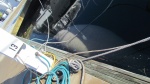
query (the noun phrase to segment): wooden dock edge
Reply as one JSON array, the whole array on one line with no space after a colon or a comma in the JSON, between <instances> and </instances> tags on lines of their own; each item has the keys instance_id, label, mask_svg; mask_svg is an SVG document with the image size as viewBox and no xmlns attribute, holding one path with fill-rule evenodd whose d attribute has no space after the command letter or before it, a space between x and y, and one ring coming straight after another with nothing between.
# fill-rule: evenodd
<instances>
[{"instance_id":1,"label":"wooden dock edge","mask_svg":"<svg viewBox=\"0 0 150 84\"><path fill-rule=\"evenodd\" d=\"M89 61L85 62L84 62L86 69L86 71L87 73L96 77L112 84L150 84L150 78L148 78L148 77L133 73L134 72L130 72L116 67L106 64L92 60ZM47 51L49 51L53 53L57 56L58 60L62 58L67 57L71 55L72 54L67 52L51 47L47 46ZM40 45L41 44L33 41L31 41L30 44L31 45L35 46L35 48L38 48ZM82 59L85 58L77 55L72 57L74 59L80 58L78 59ZM26 43L30 41L29 40L19 37L18 38Z\"/></svg>"}]
</instances>

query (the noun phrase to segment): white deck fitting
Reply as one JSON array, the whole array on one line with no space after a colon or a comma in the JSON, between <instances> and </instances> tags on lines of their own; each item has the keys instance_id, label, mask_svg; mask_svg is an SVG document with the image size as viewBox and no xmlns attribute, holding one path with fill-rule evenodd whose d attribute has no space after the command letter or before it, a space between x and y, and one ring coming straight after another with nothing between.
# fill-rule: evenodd
<instances>
[{"instance_id":1,"label":"white deck fitting","mask_svg":"<svg viewBox=\"0 0 150 84\"><path fill-rule=\"evenodd\" d=\"M49 69L47 66L48 65L47 61L44 60L38 56L35 55L36 52L38 52L38 53L46 58L47 58L47 59L50 63L52 66L53 61L52 59L47 57L41 53L39 52L35 49L31 47L15 37L10 34L2 29L1 27L0 29L0 53L4 54L5 55L14 59L23 64L25 63L26 65L27 66L32 69L42 74L46 73ZM16 55L17 53L19 57L19 59ZM20 59L21 57L22 61ZM21 62L23 61L24 63ZM16 56L16 58L14 57Z\"/></svg>"}]
</instances>

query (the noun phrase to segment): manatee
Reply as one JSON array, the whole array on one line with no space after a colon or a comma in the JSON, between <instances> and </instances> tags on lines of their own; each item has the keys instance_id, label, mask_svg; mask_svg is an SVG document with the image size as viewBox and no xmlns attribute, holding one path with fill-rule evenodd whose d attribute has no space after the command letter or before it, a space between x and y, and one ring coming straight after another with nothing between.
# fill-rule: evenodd
<instances>
[{"instance_id":1,"label":"manatee","mask_svg":"<svg viewBox=\"0 0 150 84\"><path fill-rule=\"evenodd\" d=\"M76 28L75 26L71 26L70 28L59 31L54 37L54 39L55 39L60 42L63 41L67 41L74 37L78 32L82 30L82 32L81 33L76 36L78 37L76 37L70 41L66 43L63 43L62 46L64 46L71 52L76 53L74 52L79 52L91 50L95 50L109 48L118 46L126 44L126 42L121 38L117 35L109 30L108 30L105 28L99 26L89 25L87 28L86 25L76 25ZM89 56L94 55L99 53L88 53L86 54L81 54L84 56ZM130 52L133 50L127 50L126 51ZM124 50L123 52L125 52Z\"/></svg>"}]
</instances>

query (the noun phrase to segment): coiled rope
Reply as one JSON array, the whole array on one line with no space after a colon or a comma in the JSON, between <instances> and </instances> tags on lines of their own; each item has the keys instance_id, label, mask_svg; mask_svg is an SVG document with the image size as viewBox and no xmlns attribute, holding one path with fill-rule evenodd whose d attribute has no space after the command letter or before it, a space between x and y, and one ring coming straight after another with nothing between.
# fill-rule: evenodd
<instances>
[{"instance_id":1,"label":"coiled rope","mask_svg":"<svg viewBox=\"0 0 150 84\"><path fill-rule=\"evenodd\" d=\"M83 84L84 76L84 66L82 62L83 61L77 60L70 60L70 62L67 58L67 60L65 59L63 59L58 62L60 63L57 63L57 64L51 71L47 72L44 74L40 76L36 75L35 81L36 79L36 84L41 84L40 80L44 78L46 79L46 80L45 84L53 84L53 82L56 82L56 84L70 84L70 73L76 73L81 70L81 73L80 84ZM30 84L33 76L32 77L32 72L35 72L33 71L31 72L30 70L30 75L28 84ZM26 71L23 77L23 79L22 84L24 84L24 81L26 76L29 71Z\"/></svg>"},{"instance_id":2,"label":"coiled rope","mask_svg":"<svg viewBox=\"0 0 150 84\"><path fill-rule=\"evenodd\" d=\"M46 76L47 76L46 83L47 84L52 84L52 79L56 79L56 83L59 84L70 84L70 74L69 67L69 63L65 61L64 61L62 62L61 62L51 70L51 71L44 74L39 77L37 77L37 79L36 84L40 84L40 79Z\"/></svg>"}]
</instances>

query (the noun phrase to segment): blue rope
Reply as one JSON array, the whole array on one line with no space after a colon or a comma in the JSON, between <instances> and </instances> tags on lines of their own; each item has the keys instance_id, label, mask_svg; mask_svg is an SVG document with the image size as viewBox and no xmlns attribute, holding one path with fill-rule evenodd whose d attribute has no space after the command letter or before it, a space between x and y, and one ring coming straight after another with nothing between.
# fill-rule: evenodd
<instances>
[{"instance_id":1,"label":"blue rope","mask_svg":"<svg viewBox=\"0 0 150 84\"><path fill-rule=\"evenodd\" d=\"M20 84L24 84L24 80L26 76L29 71L27 70L26 70L24 75L23 78L22 83ZM30 84L32 77L32 73L30 71L30 76L28 84Z\"/></svg>"},{"instance_id":2,"label":"blue rope","mask_svg":"<svg viewBox=\"0 0 150 84\"><path fill-rule=\"evenodd\" d=\"M45 74L42 75L38 77L37 75L36 80L36 84L40 84L41 77L42 78L45 76L47 76L47 79L45 84L52 84L52 79L55 78L56 78L56 83L59 84L70 84L70 77L69 66L68 62L64 61L62 62L61 62L50 71L45 73ZM57 71L62 72L62 77L61 82L57 74L55 73L59 72ZM24 75L24 77L23 80L25 77ZM30 84L29 82L28 84Z\"/></svg>"},{"instance_id":3,"label":"blue rope","mask_svg":"<svg viewBox=\"0 0 150 84\"><path fill-rule=\"evenodd\" d=\"M43 56L38 56L41 58L45 60L48 64L48 68L50 68L50 64L48 60L46 60L48 59Z\"/></svg>"},{"instance_id":4,"label":"blue rope","mask_svg":"<svg viewBox=\"0 0 150 84\"><path fill-rule=\"evenodd\" d=\"M28 71L29 70L25 71L25 73L23 77L22 83L20 84L24 84L24 80L26 75L27 75Z\"/></svg>"},{"instance_id":5,"label":"blue rope","mask_svg":"<svg viewBox=\"0 0 150 84\"><path fill-rule=\"evenodd\" d=\"M27 43L28 44L30 44L31 41L37 41L46 42L47 40L45 40L37 38L32 38L34 39L30 39ZM54 39L50 39L47 41L50 41Z\"/></svg>"},{"instance_id":6,"label":"blue rope","mask_svg":"<svg viewBox=\"0 0 150 84\"><path fill-rule=\"evenodd\" d=\"M39 84L40 84L40 79L44 77L46 74L48 76L46 82L46 84L52 84L52 78L55 77L57 82L55 83L60 84L70 84L70 77L69 66L68 62L62 62L60 63L49 72L46 73L39 77L37 77L37 79L36 83ZM63 72L62 73L62 80L60 81L56 73L59 71Z\"/></svg>"}]
</instances>

